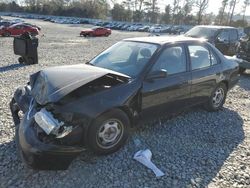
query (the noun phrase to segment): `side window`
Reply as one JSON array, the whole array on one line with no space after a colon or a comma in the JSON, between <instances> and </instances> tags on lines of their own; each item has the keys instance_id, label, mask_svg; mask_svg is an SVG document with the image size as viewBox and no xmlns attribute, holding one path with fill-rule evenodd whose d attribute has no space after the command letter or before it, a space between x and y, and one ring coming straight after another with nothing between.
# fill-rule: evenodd
<instances>
[{"instance_id":1,"label":"side window","mask_svg":"<svg viewBox=\"0 0 250 188\"><path fill-rule=\"evenodd\" d=\"M238 35L237 30L233 29L231 30L230 31L230 41L237 41L238 39Z\"/></svg>"},{"instance_id":2,"label":"side window","mask_svg":"<svg viewBox=\"0 0 250 188\"><path fill-rule=\"evenodd\" d=\"M186 71L186 60L185 51L183 47L181 46L176 46L172 47L169 47L164 50L160 55L160 56L154 65L152 71L163 69L167 71L168 75L184 72Z\"/></svg>"},{"instance_id":3,"label":"side window","mask_svg":"<svg viewBox=\"0 0 250 188\"><path fill-rule=\"evenodd\" d=\"M218 37L217 37L220 42L228 42L229 40L229 31L227 30L223 30L219 33Z\"/></svg>"},{"instance_id":4,"label":"side window","mask_svg":"<svg viewBox=\"0 0 250 188\"><path fill-rule=\"evenodd\" d=\"M210 65L210 59L209 54L210 54L208 49L202 46L196 45L192 45L188 46L188 47L190 55L191 64L192 70L200 69L202 68L209 67ZM215 56L214 58L216 59Z\"/></svg>"}]
</instances>

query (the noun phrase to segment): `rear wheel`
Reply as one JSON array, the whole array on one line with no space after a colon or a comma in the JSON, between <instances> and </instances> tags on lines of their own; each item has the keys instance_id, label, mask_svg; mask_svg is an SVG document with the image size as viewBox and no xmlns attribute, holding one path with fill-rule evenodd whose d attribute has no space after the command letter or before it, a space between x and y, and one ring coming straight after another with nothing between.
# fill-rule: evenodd
<instances>
[{"instance_id":1,"label":"rear wheel","mask_svg":"<svg viewBox=\"0 0 250 188\"><path fill-rule=\"evenodd\" d=\"M125 143L128 137L129 133L128 128L129 130L130 123L129 119L126 114L122 111L118 109L115 109L103 114L96 119L90 127L88 133L88 145L93 152L97 154L109 154L114 152L121 148Z\"/></svg>"},{"instance_id":2,"label":"rear wheel","mask_svg":"<svg viewBox=\"0 0 250 188\"><path fill-rule=\"evenodd\" d=\"M23 57L19 57L18 60L19 63L22 64L24 63L24 61Z\"/></svg>"},{"instance_id":3,"label":"rear wheel","mask_svg":"<svg viewBox=\"0 0 250 188\"><path fill-rule=\"evenodd\" d=\"M209 111L216 111L220 110L223 106L224 105L227 93L227 88L225 84L223 83L222 83L218 85L212 93L208 101L205 105L205 108Z\"/></svg>"}]
</instances>

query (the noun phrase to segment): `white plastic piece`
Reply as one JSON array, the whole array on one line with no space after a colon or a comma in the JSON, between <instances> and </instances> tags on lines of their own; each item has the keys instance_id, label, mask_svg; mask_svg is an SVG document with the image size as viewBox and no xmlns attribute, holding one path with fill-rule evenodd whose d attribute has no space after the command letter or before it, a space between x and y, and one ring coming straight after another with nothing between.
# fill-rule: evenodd
<instances>
[{"instance_id":1,"label":"white plastic piece","mask_svg":"<svg viewBox=\"0 0 250 188\"><path fill-rule=\"evenodd\" d=\"M35 120L38 125L44 130L47 135L48 135L51 133L57 134L58 130L63 124L64 123L60 122L54 118L50 112L49 112L44 108L43 107L40 111L35 114Z\"/></svg>"},{"instance_id":2,"label":"white plastic piece","mask_svg":"<svg viewBox=\"0 0 250 188\"><path fill-rule=\"evenodd\" d=\"M152 156L152 152L148 149L144 150L141 150L135 153L134 157L133 158L144 165L148 168L152 170L156 176L156 177L160 177L165 175L161 170L157 168L155 164L151 161Z\"/></svg>"}]
</instances>

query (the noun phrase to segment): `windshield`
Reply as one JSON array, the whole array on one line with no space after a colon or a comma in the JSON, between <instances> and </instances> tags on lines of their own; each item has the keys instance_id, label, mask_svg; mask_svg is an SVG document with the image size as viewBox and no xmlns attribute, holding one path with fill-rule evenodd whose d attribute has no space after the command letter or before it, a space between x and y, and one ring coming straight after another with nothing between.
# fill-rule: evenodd
<instances>
[{"instance_id":1,"label":"windshield","mask_svg":"<svg viewBox=\"0 0 250 188\"><path fill-rule=\"evenodd\" d=\"M119 72L127 75L131 77L136 77L142 70L148 62L158 47L158 45L154 44L145 43L139 42L121 41L112 46L100 54L88 63L95 66L104 68Z\"/></svg>"},{"instance_id":2,"label":"windshield","mask_svg":"<svg viewBox=\"0 0 250 188\"><path fill-rule=\"evenodd\" d=\"M219 30L216 28L200 27L195 27L191 29L184 35L190 37L205 38L207 39L213 37L216 33Z\"/></svg>"}]
</instances>

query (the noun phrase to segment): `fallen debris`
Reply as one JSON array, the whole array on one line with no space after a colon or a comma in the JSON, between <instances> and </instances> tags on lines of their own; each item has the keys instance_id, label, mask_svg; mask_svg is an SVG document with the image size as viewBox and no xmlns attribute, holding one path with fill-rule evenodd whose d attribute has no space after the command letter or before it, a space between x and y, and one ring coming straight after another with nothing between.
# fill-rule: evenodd
<instances>
[{"instance_id":1,"label":"fallen debris","mask_svg":"<svg viewBox=\"0 0 250 188\"><path fill-rule=\"evenodd\" d=\"M156 176L156 177L160 177L165 175L161 170L157 168L155 164L151 161L152 156L152 152L148 149L144 150L141 150L135 153L134 157L133 158L141 163L153 171Z\"/></svg>"}]
</instances>

